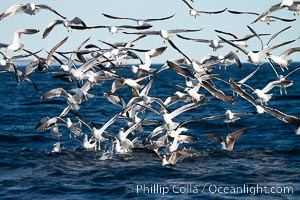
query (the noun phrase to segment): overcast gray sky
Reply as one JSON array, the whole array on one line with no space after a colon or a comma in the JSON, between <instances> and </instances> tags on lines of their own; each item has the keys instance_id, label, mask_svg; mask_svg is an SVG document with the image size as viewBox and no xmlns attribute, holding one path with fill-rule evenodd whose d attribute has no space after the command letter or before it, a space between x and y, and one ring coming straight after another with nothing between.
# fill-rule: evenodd
<instances>
[{"instance_id":1,"label":"overcast gray sky","mask_svg":"<svg viewBox=\"0 0 300 200\"><path fill-rule=\"evenodd\" d=\"M175 17L165 21L153 22L151 30L170 29L184 28L185 29L193 29L204 28L199 32L181 34L188 37L207 39L214 39L218 37L214 30L217 29L233 33L240 37L242 37L250 33L247 27L256 17L252 15L234 15L227 12L215 15L209 15L203 14L196 18L189 16L189 8L180 0L84 0L44 0L39 2L50 6L70 19L76 16L80 17L88 26L99 25L137 25L131 21L107 19L100 13L105 13L121 17L148 18L165 17L175 13ZM0 43L10 43L13 38L13 32L19 29L30 28L40 29L40 33L33 35L23 35L22 40L26 48L35 51L41 49L50 50L55 44L66 36L70 36L68 41L58 50L73 50L83 41L91 36L89 43L93 43L105 47L97 40L103 40L109 42L116 42L127 41L135 37L134 35L125 35L120 32L114 35L110 36L106 29L80 31L74 30L68 33L66 28L62 26L58 26L54 28L47 38L42 39L42 34L49 23L55 19L59 19L59 17L53 13L44 10L33 16L23 14L19 14L12 16L0 21ZM226 8L233 10L245 11L249 11L261 13L272 5L281 2L278 0L194 0L195 3L191 4L195 9L209 11L219 10ZM299 37L300 33L299 22L299 16L293 16L292 12L285 9L272 14L279 17L288 18L297 18L297 21L289 23L278 21L268 25L260 22L250 25L257 33L269 33L273 34L290 25L293 27L274 40L272 44L275 44ZM225 54L234 49L224 43L225 47L214 53L205 43L197 43L180 39L174 36L173 42L187 54L195 59L200 59L207 54ZM136 43L136 48L152 49L162 46L169 45L163 43L162 38L155 36L149 36ZM161 63L169 59L181 57L182 56L169 46L166 52L159 57L153 59L153 63ZM21 3L26 4L28 0L1 0L0 12L5 11L9 6ZM260 46L258 40L255 38L249 41L249 50L259 50ZM299 40L273 52L279 54L288 48L299 46ZM299 52L291 56L296 62L300 60ZM246 61L246 56L239 52L239 55L242 61ZM268 41L269 37L263 37L264 41ZM134 30L126 30L129 32Z\"/></svg>"}]
</instances>

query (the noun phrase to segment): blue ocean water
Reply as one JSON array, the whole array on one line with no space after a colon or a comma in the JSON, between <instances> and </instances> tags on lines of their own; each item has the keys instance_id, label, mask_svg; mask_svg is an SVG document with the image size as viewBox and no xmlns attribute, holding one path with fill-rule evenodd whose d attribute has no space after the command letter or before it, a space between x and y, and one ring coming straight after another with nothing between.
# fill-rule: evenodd
<instances>
[{"instance_id":1,"label":"blue ocean water","mask_svg":"<svg viewBox=\"0 0 300 200\"><path fill-rule=\"evenodd\" d=\"M48 101L40 101L40 94L32 86L30 82L23 82L18 86L13 74L1 74L0 95L0 196L4 199L111 199L129 198L134 199L171 199L175 198L188 199L199 197L205 199L300 199L300 150L299 135L295 135L295 131L300 125L288 124L268 114L243 116L236 123L225 124L222 119L218 120L201 120L192 122L185 125L189 130L187 134L198 138L197 142L182 146L197 150L197 154L181 161L174 166L163 166L157 156L150 153L140 152L124 154L113 154L108 143L101 152L85 151L81 148L82 137L70 140L68 129L60 128L63 136L59 139L65 150L61 153L52 153L53 145L58 140L48 132L38 133L34 129L39 120L45 116L54 117L59 115L66 105L64 98L55 98ZM79 111L88 121L92 121L100 126L116 113L120 112L120 108L110 103L103 97L103 93L108 91L112 81L108 82L90 91L95 97L82 104ZM233 106L213 98L205 104L178 117L176 121L222 114L228 109L238 113L244 111L253 112L255 107L239 97L235 97L236 101ZM268 105L290 115L300 117L300 93L299 72L295 72L287 78L294 81L294 85L287 89L287 94L280 95L278 87L272 89L273 97ZM203 135L207 133L213 133L218 134L225 138L227 134L241 128L246 128L246 133L236 142L233 152L223 151L218 144L207 141ZM69 84L52 78L52 73L34 73L30 76L44 93L54 88L61 87L68 89L74 88L75 84ZM263 65L256 75L249 80L248 84L257 88L262 88L270 81L276 79L274 72L267 65ZM230 78L239 80L255 69L252 65L245 64L242 72L233 65L225 69L213 71L226 81ZM166 86L163 82L155 81L148 95L159 97L163 100L178 90ZM158 75L167 82L175 84L181 83L183 78L168 70ZM221 82L215 81L216 87L222 89L227 95L232 95L232 91ZM130 97L127 89L123 88L116 93L127 101ZM117 133L121 125L121 121L110 126L108 131ZM146 126L144 137L153 130L156 126ZM84 127L84 133L90 134L89 130ZM292 69L300 63L295 63L289 68ZM70 114L69 117L75 122L76 118ZM204 89L199 90L211 97ZM173 105L170 109L175 109L179 105Z\"/></svg>"}]
</instances>

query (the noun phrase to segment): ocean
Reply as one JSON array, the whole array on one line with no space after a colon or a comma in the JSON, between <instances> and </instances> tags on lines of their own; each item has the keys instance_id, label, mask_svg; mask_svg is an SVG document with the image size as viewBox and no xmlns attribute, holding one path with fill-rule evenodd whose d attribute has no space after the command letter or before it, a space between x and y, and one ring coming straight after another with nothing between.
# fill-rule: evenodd
<instances>
[{"instance_id":1,"label":"ocean","mask_svg":"<svg viewBox=\"0 0 300 200\"><path fill-rule=\"evenodd\" d=\"M70 139L69 132L64 126L59 129L62 134L60 142L64 149L61 153L52 153L53 145L59 140L48 131L42 133L36 132L35 127L44 116L57 117L67 104L63 98L55 98L48 100L40 100L41 95L51 89L61 87L67 90L77 86L52 78L53 73L34 73L29 75L43 92L39 94L29 82L25 81L17 85L13 74L0 74L0 110L0 199L121 199L125 198L136 199L190 199L194 198L209 199L300 199L300 136L294 133L300 124L288 124L267 113L261 114L245 115L233 123L224 123L224 119L208 120L199 120L199 118L224 114L227 109L236 112L254 112L254 106L238 96L234 96L235 101L233 105L218 100L201 88L199 92L205 94L208 100L200 107L186 112L173 119L178 122L192 118L198 119L183 126L189 129L185 134L199 138L195 143L183 144L179 147L195 149L197 153L181 160L175 165L162 166L162 163L155 154L144 152L138 152L123 154L114 154L111 149L111 141L104 142L101 151L85 151L82 147L82 136ZM102 94L108 92L112 81L108 81L100 86L96 86L88 92L96 96L82 103L78 112L89 122L93 121L96 125L100 126L120 111L121 107L111 104ZM268 103L269 107L279 110L284 113L298 117L300 116L300 93L299 70L286 79L295 81L292 87L287 88L287 94L280 95L279 88L275 87L271 91L273 97ZM155 80L148 96L158 97L163 100L178 90L182 89L167 85L183 83L183 78L169 69L157 75L166 82ZM208 141L203 135L210 133L217 134L225 138L227 134L242 128L246 128L245 133L236 141L233 151L222 150L219 144ZM242 71L233 65L225 69L214 69L214 73L219 74L222 79L227 80L232 77L237 82L256 68L252 65L244 63ZM277 79L269 65L265 64L259 70L247 83L256 88L262 88L270 81ZM215 80L215 86L228 95L233 95L228 84ZM122 97L127 103L130 98L129 88L122 88L115 93ZM111 133L117 133L124 124L123 119L118 121L108 128ZM156 127L156 125L143 126L144 132L137 145ZM91 137L91 131L84 126L82 131ZM147 116L157 119L162 117L150 112ZM170 106L171 111L185 103L180 103ZM76 118L70 113L66 116L76 123ZM296 67L300 63L293 63L289 69ZM156 64L156 68L162 65Z\"/></svg>"}]
</instances>

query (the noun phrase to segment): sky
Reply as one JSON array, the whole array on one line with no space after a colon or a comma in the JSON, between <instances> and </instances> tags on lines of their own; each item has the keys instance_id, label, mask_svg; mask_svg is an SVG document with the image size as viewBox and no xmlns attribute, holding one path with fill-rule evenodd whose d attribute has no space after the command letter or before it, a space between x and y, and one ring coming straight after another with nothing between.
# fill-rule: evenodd
<instances>
[{"instance_id":1,"label":"sky","mask_svg":"<svg viewBox=\"0 0 300 200\"><path fill-rule=\"evenodd\" d=\"M202 31L191 33L181 33L187 37L206 39L217 39L218 35L214 30L216 29L233 33L239 37L242 37L251 33L246 25L249 25L258 33L268 33L273 34L288 26L292 25L292 28L282 34L275 39L271 44L276 44L293 39L299 38L300 32L299 16L294 17L292 13L286 9L271 14L283 18L297 18L297 21L289 23L277 21L270 25L260 22L253 24L249 24L257 17L253 15L236 15L226 12L215 15L202 14L196 18L190 16L188 7L180 0L84 0L44 0L39 3L48 5L69 19L73 18L76 16L82 19L88 26L101 25L136 25L134 21L108 19L101 15L103 13L121 17L144 18L160 18L175 14L173 18L163 21L152 22L153 27L149 30L172 29L196 29L203 28ZM81 42L90 37L91 38L87 44L95 44L103 48L108 47L97 40L103 40L111 43L132 40L136 35L124 35L120 30L117 34L109 35L108 29L98 29L81 31L75 30L68 32L66 28L61 25L55 27L45 39L42 39L42 35L45 29L52 20L61 19L56 14L43 9L42 11L33 16L22 13L6 18L0 22L0 43L11 43L13 39L13 32L20 29L34 28L41 31L33 35L22 35L21 39L27 49L34 51L42 49L49 51L57 42L61 41L64 37L69 36L68 40L63 46L59 48L59 51L67 51L76 49ZM213 11L220 10L227 8L231 10L246 11L261 13L272 5L281 2L279 0L195 0L191 4L196 10ZM171 40L186 54L194 59L200 59L207 54L224 55L235 48L223 43L224 47L215 52L205 43L199 43L180 39L175 36ZM167 60L183 57L168 44L163 42L163 39L158 36L148 36L135 43L135 48L148 49L152 49L164 46L168 46L167 50L160 56L152 59L152 63L163 63ZM4 11L10 6L16 4L25 4L29 1L17 0L1 1L0 8L0 12ZM261 46L257 38L254 38L248 41L248 50L260 50ZM287 49L293 47L298 47L300 43L298 39L296 42L273 51L274 54L280 54ZM289 56L295 61L300 61L299 52ZM246 57L241 51L238 55L242 61L247 61ZM271 36L267 36L262 39L266 43ZM10 52L9 55L15 55L15 52ZM231 37L223 35L226 39ZM128 32L137 30L126 30ZM144 54L139 54L142 58ZM40 55L46 55L45 52Z\"/></svg>"}]
</instances>

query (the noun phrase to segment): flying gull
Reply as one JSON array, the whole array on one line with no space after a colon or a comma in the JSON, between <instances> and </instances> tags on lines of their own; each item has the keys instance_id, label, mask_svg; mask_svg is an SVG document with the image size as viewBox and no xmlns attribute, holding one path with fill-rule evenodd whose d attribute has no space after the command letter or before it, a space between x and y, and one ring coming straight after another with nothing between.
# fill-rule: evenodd
<instances>
[{"instance_id":1,"label":"flying gull","mask_svg":"<svg viewBox=\"0 0 300 200\"><path fill-rule=\"evenodd\" d=\"M50 32L52 31L55 26L61 24L68 29L68 32L72 31L71 30L71 25L74 28L76 24L76 28L79 25L83 26L81 27L86 27L86 25L79 17L75 17L71 20L65 20L67 19L61 20L54 20L49 23L45 30L43 34L43 39L47 37Z\"/></svg>"},{"instance_id":2,"label":"flying gull","mask_svg":"<svg viewBox=\"0 0 300 200\"><path fill-rule=\"evenodd\" d=\"M7 17L11 16L15 14L22 13L22 12L30 15L34 15L39 11L42 9L48 10L65 19L65 17L60 14L52 8L45 4L38 4L32 3L31 3L24 4L19 4L10 6L9 8L0 15L0 20L1 20Z\"/></svg>"},{"instance_id":3,"label":"flying gull","mask_svg":"<svg viewBox=\"0 0 300 200\"><path fill-rule=\"evenodd\" d=\"M286 22L292 22L296 20L297 19L287 19L274 16L266 16L268 15L261 17L259 20L259 21L267 23L269 26L270 24L270 23L275 21L278 20ZM228 10L229 13L236 14L247 14L259 16L261 14L254 12L247 12L243 11L245 12L230 10Z\"/></svg>"},{"instance_id":4,"label":"flying gull","mask_svg":"<svg viewBox=\"0 0 300 200\"><path fill-rule=\"evenodd\" d=\"M224 141L222 137L218 135L214 134L204 134L205 138L213 142L217 142L221 144L222 145L222 149L229 151L232 151L236 140L240 138L243 133L245 132L246 128L243 128L228 134L226 137L226 141Z\"/></svg>"},{"instance_id":5,"label":"flying gull","mask_svg":"<svg viewBox=\"0 0 300 200\"><path fill-rule=\"evenodd\" d=\"M136 22L138 26L149 25L151 25L147 22L158 21L160 21L172 18L175 14L172 15L167 17L160 18L156 18L142 19L131 18L125 17L118 17L110 15L103 13L102 14L103 16L108 18L122 20L129 20L134 21Z\"/></svg>"},{"instance_id":6,"label":"flying gull","mask_svg":"<svg viewBox=\"0 0 300 200\"><path fill-rule=\"evenodd\" d=\"M285 8L289 8L287 9L294 12L294 15L299 14L300 8L300 1L288 0L282 0L282 2L271 6L271 7L266 10L253 21L252 23L254 23L260 20L271 13L279 10Z\"/></svg>"},{"instance_id":7,"label":"flying gull","mask_svg":"<svg viewBox=\"0 0 300 200\"><path fill-rule=\"evenodd\" d=\"M189 12L190 16L196 17L195 18L201 14L219 14L224 12L228 9L226 8L222 10L216 11L202 11L194 9L186 0L182 0L187 6L190 10Z\"/></svg>"}]
</instances>

